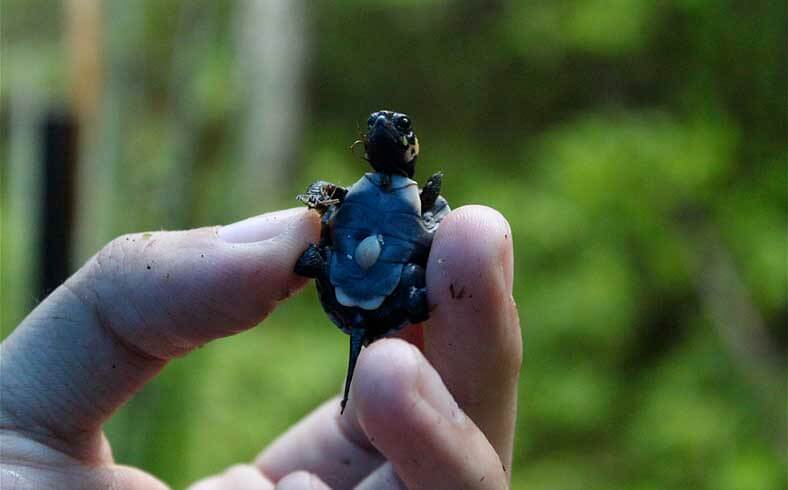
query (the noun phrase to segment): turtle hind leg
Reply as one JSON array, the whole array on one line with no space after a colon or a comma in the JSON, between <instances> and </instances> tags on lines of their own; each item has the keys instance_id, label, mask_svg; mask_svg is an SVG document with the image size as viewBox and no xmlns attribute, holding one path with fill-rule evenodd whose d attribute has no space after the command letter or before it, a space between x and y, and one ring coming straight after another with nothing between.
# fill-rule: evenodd
<instances>
[{"instance_id":1,"label":"turtle hind leg","mask_svg":"<svg viewBox=\"0 0 788 490\"><path fill-rule=\"evenodd\" d=\"M417 323L422 322L428 319L428 308L425 273L424 268L416 264L411 263L405 266L402 276L401 285L403 291L402 304L406 312L409 323Z\"/></svg>"},{"instance_id":2,"label":"turtle hind leg","mask_svg":"<svg viewBox=\"0 0 788 490\"><path fill-rule=\"evenodd\" d=\"M340 414L343 414L349 397L349 391L351 384L357 360L364 343L365 329L357 327L351 329L350 340L350 347L348 369L344 390L344 394L341 403L341 407Z\"/></svg>"},{"instance_id":3,"label":"turtle hind leg","mask_svg":"<svg viewBox=\"0 0 788 490\"><path fill-rule=\"evenodd\" d=\"M321 277L327 273L327 263L320 250L315 244L310 244L300 257L296 263L294 270L295 273L308 278L316 278Z\"/></svg>"},{"instance_id":4,"label":"turtle hind leg","mask_svg":"<svg viewBox=\"0 0 788 490\"><path fill-rule=\"evenodd\" d=\"M414 324L426 321L429 317L429 313L426 288L420 288L412 287L408 289L405 305L409 322Z\"/></svg>"}]
</instances>

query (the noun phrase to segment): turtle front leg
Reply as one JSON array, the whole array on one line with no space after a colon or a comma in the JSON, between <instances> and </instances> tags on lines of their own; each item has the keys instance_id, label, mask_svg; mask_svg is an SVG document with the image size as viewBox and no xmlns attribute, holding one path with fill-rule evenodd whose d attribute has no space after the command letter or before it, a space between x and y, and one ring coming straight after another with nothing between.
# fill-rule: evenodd
<instances>
[{"instance_id":1,"label":"turtle front leg","mask_svg":"<svg viewBox=\"0 0 788 490\"><path fill-rule=\"evenodd\" d=\"M421 191L420 195L422 219L427 229L433 231L444 217L450 212L450 208L445 198L440 195L443 174L439 172L432 175L427 181Z\"/></svg>"},{"instance_id":2,"label":"turtle front leg","mask_svg":"<svg viewBox=\"0 0 788 490\"><path fill-rule=\"evenodd\" d=\"M426 182L420 193L421 207L422 213L429 211L433 208L440 194L443 172L437 172L430 177Z\"/></svg>"},{"instance_id":3,"label":"turtle front leg","mask_svg":"<svg viewBox=\"0 0 788 490\"><path fill-rule=\"evenodd\" d=\"M347 189L325 181L317 181L309 186L304 194L298 194L295 198L311 209L315 209L322 215L332 206L337 206L341 204L345 197L348 191Z\"/></svg>"},{"instance_id":4,"label":"turtle front leg","mask_svg":"<svg viewBox=\"0 0 788 490\"><path fill-rule=\"evenodd\" d=\"M312 278L324 277L328 275L328 264L325 258L321 252L318 246L314 244L310 244L306 250L302 254L296 263L294 270L295 273L305 277Z\"/></svg>"}]
</instances>

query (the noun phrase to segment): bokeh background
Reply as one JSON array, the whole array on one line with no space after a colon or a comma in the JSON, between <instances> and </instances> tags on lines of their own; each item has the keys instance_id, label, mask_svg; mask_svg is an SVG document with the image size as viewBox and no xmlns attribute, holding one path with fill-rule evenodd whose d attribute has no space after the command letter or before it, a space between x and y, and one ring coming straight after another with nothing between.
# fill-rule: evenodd
<instances>
[{"instance_id":1,"label":"bokeh background","mask_svg":"<svg viewBox=\"0 0 788 490\"><path fill-rule=\"evenodd\" d=\"M418 178L443 169L445 194L454 206L478 202L500 209L512 223L516 257L515 296L523 316L525 348L513 480L513 488L588 489L786 489L786 369L788 306L786 295L787 24L785 2L721 0L377 1L4 0L2 4L2 81L0 91L2 186L2 336L6 336L38 300L113 236L132 231L179 228L231 222L246 216L295 204L294 195L318 177L350 185L366 167L348 148L370 111L389 107L412 115L422 144ZM281 307L262 327L209 345L172 364L112 419L106 428L119 462L144 467L177 488L238 461L251 459L267 442L339 388L345 376L347 339L323 316L312 288Z\"/></svg>"}]
</instances>

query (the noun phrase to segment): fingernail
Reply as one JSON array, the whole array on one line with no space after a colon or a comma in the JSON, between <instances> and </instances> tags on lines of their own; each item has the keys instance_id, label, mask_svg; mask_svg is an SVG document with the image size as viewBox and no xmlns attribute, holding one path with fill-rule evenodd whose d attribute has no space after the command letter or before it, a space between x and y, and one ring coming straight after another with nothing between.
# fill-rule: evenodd
<instances>
[{"instance_id":1,"label":"fingernail","mask_svg":"<svg viewBox=\"0 0 788 490\"><path fill-rule=\"evenodd\" d=\"M465 415L443 382L439 374L425 359L419 366L419 376L417 388L419 395L435 410L447 419L456 423L460 423L465 419Z\"/></svg>"},{"instance_id":2,"label":"fingernail","mask_svg":"<svg viewBox=\"0 0 788 490\"><path fill-rule=\"evenodd\" d=\"M286 231L288 227L295 220L309 211L303 208L293 208L289 209L268 213L245 219L241 221L221 227L218 231L218 237L222 240L229 243L249 243L267 240L279 235Z\"/></svg>"}]
</instances>

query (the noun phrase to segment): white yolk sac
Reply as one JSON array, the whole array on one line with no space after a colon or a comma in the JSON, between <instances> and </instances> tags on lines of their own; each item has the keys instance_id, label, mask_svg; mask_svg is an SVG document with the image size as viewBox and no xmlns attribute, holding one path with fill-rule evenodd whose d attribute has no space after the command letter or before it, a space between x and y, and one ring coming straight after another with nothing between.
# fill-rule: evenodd
<instances>
[{"instance_id":1,"label":"white yolk sac","mask_svg":"<svg viewBox=\"0 0 788 490\"><path fill-rule=\"evenodd\" d=\"M381 237L378 235L370 235L358 244L355 251L355 261L362 269L366 270L373 266L377 261L381 252Z\"/></svg>"}]
</instances>

